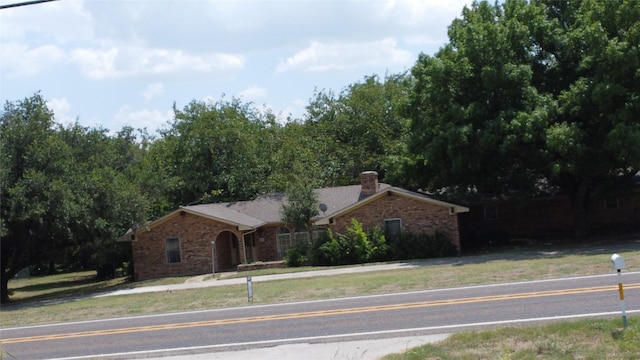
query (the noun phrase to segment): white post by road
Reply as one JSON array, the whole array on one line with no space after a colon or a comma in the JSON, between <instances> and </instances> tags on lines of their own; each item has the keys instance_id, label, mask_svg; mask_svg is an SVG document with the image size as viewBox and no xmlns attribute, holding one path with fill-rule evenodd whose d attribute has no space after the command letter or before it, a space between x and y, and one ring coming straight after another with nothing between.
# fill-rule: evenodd
<instances>
[{"instance_id":1,"label":"white post by road","mask_svg":"<svg viewBox=\"0 0 640 360\"><path fill-rule=\"evenodd\" d=\"M253 303L253 289L252 280L251 276L247 276L247 283L248 301L249 303Z\"/></svg>"},{"instance_id":2,"label":"white post by road","mask_svg":"<svg viewBox=\"0 0 640 360\"><path fill-rule=\"evenodd\" d=\"M621 274L621 270L625 268L626 266L625 262L623 258L617 254L612 254L611 260L613 267L617 270L618 278L618 284L620 299L623 324L625 330L627 326L626 307L624 299L624 293Z\"/></svg>"}]
</instances>

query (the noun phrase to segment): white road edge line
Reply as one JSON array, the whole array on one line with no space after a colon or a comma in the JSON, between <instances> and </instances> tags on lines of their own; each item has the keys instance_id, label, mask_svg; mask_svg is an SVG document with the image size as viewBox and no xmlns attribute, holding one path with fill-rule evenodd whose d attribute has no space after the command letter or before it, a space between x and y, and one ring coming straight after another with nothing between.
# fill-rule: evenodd
<instances>
[{"instance_id":1,"label":"white road edge line","mask_svg":"<svg viewBox=\"0 0 640 360\"><path fill-rule=\"evenodd\" d=\"M75 357L58 358L50 360L70 360L93 359L115 357L121 357L167 353L176 352L211 350L222 348L227 348L255 345L281 345L291 343L297 343L322 340L339 339L351 337L393 334L398 334L410 332L440 330L445 330L480 326L503 325L522 323L580 318L619 315L619 312L605 312L601 313L579 314L572 315L508 320L442 326L392 330L333 335L271 340L225 344L203 346L166 349L97 355ZM626 313L640 313L640 310L633 310Z\"/></svg>"}]
</instances>

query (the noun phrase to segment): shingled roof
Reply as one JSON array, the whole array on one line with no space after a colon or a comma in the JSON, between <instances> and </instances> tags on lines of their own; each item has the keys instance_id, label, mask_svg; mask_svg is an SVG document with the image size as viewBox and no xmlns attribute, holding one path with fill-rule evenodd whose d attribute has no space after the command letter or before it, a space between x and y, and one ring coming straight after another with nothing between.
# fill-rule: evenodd
<instances>
[{"instance_id":1,"label":"shingled roof","mask_svg":"<svg viewBox=\"0 0 640 360\"><path fill-rule=\"evenodd\" d=\"M287 200L285 194L281 193L259 195L255 200L223 203L215 203L184 206L175 211L147 224L146 228L155 226L178 214L189 213L235 226L241 231L252 230L265 225L274 225L283 224L281 210ZM361 185L355 185L315 189L319 205L319 214L314 220L316 224L323 225L330 224L332 216L344 214L377 198L388 192L392 192L401 196L412 198L428 202L435 205L450 208L452 214L470 210L465 207L434 199L426 195L409 191L378 182L376 172L363 172L361 176Z\"/></svg>"},{"instance_id":2,"label":"shingled roof","mask_svg":"<svg viewBox=\"0 0 640 360\"><path fill-rule=\"evenodd\" d=\"M277 224L282 223L282 207L286 202L286 195L281 193L262 195L250 201L205 204L181 207L184 211L210 218L216 218L224 222L239 226L239 228L251 229L268 224ZM339 211L347 208L361 200L361 185L356 185L317 189L315 191L320 205L319 214L315 220L330 216ZM379 184L377 191L383 191L391 187L387 184Z\"/></svg>"}]
</instances>

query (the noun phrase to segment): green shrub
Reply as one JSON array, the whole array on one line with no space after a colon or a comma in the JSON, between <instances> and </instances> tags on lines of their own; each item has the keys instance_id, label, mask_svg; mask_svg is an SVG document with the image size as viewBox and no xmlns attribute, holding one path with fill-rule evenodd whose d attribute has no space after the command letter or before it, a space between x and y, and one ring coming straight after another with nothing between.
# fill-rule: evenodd
<instances>
[{"instance_id":1,"label":"green shrub","mask_svg":"<svg viewBox=\"0 0 640 360\"><path fill-rule=\"evenodd\" d=\"M393 260L403 260L450 256L457 255L457 250L444 233L437 232L433 235L404 233L397 239L391 243L387 242L383 231L379 226L366 230L358 220L352 218L352 225L346 229L346 234L337 234L329 230L327 236L317 239L308 247L291 249L287 255L287 263L291 266L298 266L306 264L317 266L325 266L346 265Z\"/></svg>"},{"instance_id":2,"label":"green shrub","mask_svg":"<svg viewBox=\"0 0 640 360\"><path fill-rule=\"evenodd\" d=\"M367 231L364 230L362 224L355 219L352 219L352 225L348 228L346 234L335 234L329 230L327 238L316 240L310 249L309 258L312 265L343 265L363 263L375 261L384 261L389 259L390 249L386 242L383 232L380 228L374 228Z\"/></svg>"},{"instance_id":3,"label":"green shrub","mask_svg":"<svg viewBox=\"0 0 640 360\"><path fill-rule=\"evenodd\" d=\"M363 228L361 223L355 219L352 219L352 225L347 230L347 235L342 239L345 243L343 248L351 250L348 263L350 264L357 263L363 263L368 262L372 251L372 248L367 235Z\"/></svg>"},{"instance_id":4,"label":"green shrub","mask_svg":"<svg viewBox=\"0 0 640 360\"><path fill-rule=\"evenodd\" d=\"M331 230L329 230L327 234L315 239L309 248L308 253L308 260L311 265L318 266L327 266L332 265L330 260L324 250L321 249L323 245L331 240Z\"/></svg>"},{"instance_id":5,"label":"green shrub","mask_svg":"<svg viewBox=\"0 0 640 360\"><path fill-rule=\"evenodd\" d=\"M293 247L288 250L285 259L287 266L291 267L295 267L304 266L309 264L308 257L307 255L309 251L309 245L305 243L300 243Z\"/></svg>"},{"instance_id":6,"label":"green shrub","mask_svg":"<svg viewBox=\"0 0 640 360\"><path fill-rule=\"evenodd\" d=\"M368 239L367 233L363 230L362 224L353 218L352 226L347 229L347 234L335 234L330 230L327 237L315 241L310 250L309 256L312 265L346 265L367 262L372 252L372 246Z\"/></svg>"},{"instance_id":7,"label":"green shrub","mask_svg":"<svg viewBox=\"0 0 640 360\"><path fill-rule=\"evenodd\" d=\"M322 245L318 249L321 254L321 257L327 261L329 265L341 265L354 264L359 262L358 250L357 249L354 242L347 236L338 234L338 236L334 237L333 233L330 233L329 240Z\"/></svg>"},{"instance_id":8,"label":"green shrub","mask_svg":"<svg viewBox=\"0 0 640 360\"><path fill-rule=\"evenodd\" d=\"M392 255L391 248L388 244L385 237L383 229L377 226L373 228L368 230L367 234L371 247L370 253L368 261L373 262L377 262L390 260Z\"/></svg>"},{"instance_id":9,"label":"green shrub","mask_svg":"<svg viewBox=\"0 0 640 360\"><path fill-rule=\"evenodd\" d=\"M430 240L427 245L429 249L428 253L430 257L434 258L447 257L454 256L458 254L458 250L453 244L447 235L437 230Z\"/></svg>"},{"instance_id":10,"label":"green shrub","mask_svg":"<svg viewBox=\"0 0 640 360\"><path fill-rule=\"evenodd\" d=\"M394 241L392 249L395 259L400 260L420 259L452 256L456 255L457 251L455 247L451 242L446 235L438 231L433 235L423 234L403 233Z\"/></svg>"}]
</instances>

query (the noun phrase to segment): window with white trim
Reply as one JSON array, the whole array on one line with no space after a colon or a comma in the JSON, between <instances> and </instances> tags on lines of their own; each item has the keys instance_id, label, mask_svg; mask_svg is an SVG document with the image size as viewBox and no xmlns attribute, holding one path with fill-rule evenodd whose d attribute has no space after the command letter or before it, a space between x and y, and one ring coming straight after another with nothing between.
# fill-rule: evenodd
<instances>
[{"instance_id":1,"label":"window with white trim","mask_svg":"<svg viewBox=\"0 0 640 360\"><path fill-rule=\"evenodd\" d=\"M180 244L178 238L167 238L165 241L165 247L166 253L167 263L177 263L181 262Z\"/></svg>"}]
</instances>

